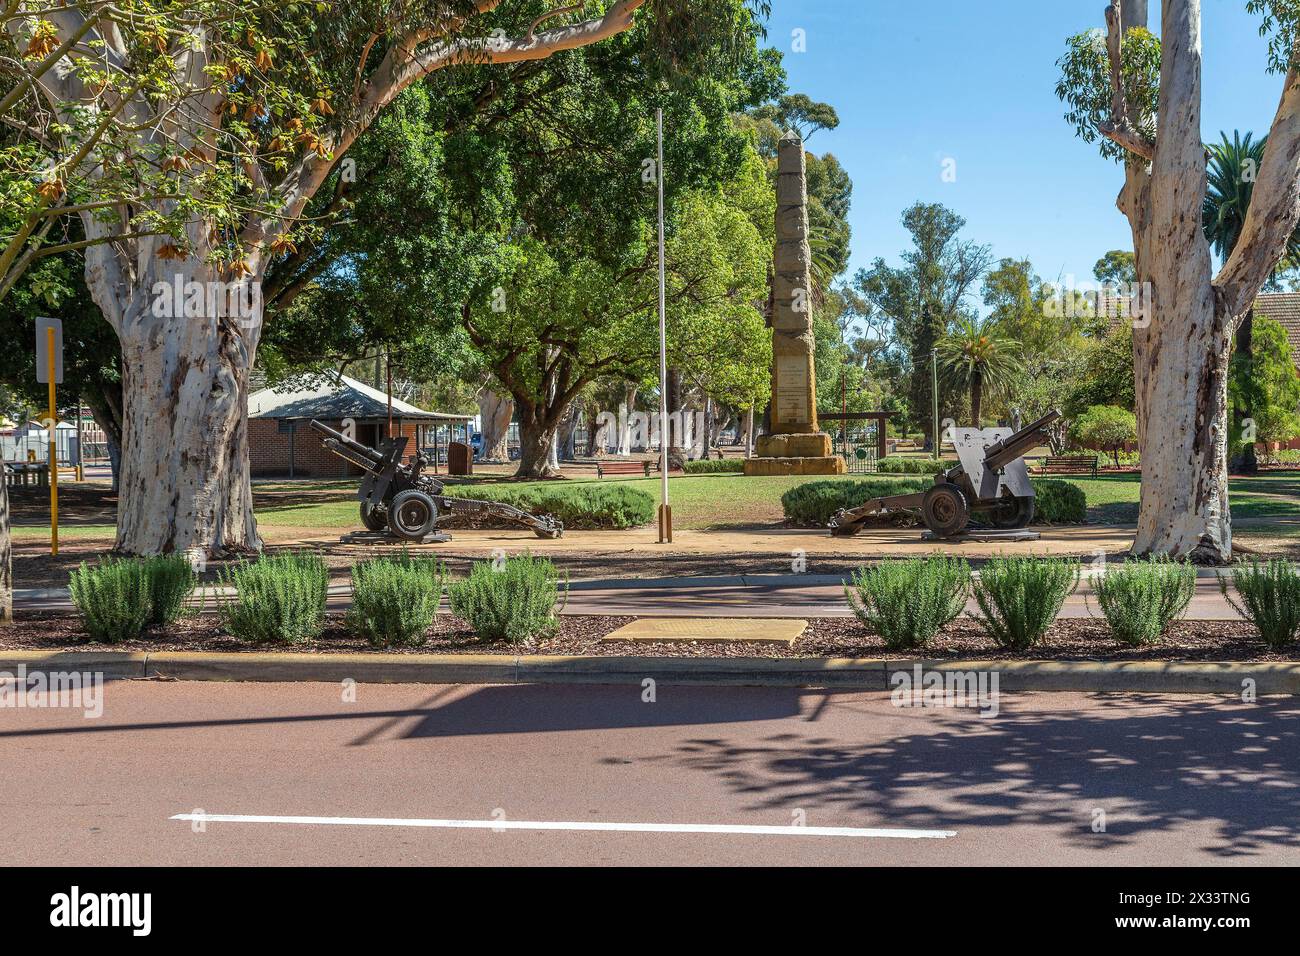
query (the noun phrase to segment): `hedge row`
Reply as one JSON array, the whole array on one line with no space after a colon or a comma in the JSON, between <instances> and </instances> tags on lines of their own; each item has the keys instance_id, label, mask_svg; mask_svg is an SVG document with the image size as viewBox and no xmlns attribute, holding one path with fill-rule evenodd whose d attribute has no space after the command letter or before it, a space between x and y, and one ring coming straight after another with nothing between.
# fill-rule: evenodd
<instances>
[{"instance_id":1,"label":"hedge row","mask_svg":"<svg viewBox=\"0 0 1300 956\"><path fill-rule=\"evenodd\" d=\"M931 480L920 478L877 479L813 481L794 487L781 496L786 521L797 527L825 527L832 516L840 510L859 506L870 498L923 492L933 484ZM1086 519L1087 497L1078 485L1059 479L1031 479L1036 493L1035 524L1066 524L1083 523Z\"/></svg>"},{"instance_id":2,"label":"hedge row","mask_svg":"<svg viewBox=\"0 0 1300 956\"><path fill-rule=\"evenodd\" d=\"M641 526L655 519L655 500L646 492L618 484L601 485L594 483L567 484L555 483L542 487L519 488L508 485L488 486L448 486L443 493L450 496L499 502L533 513L549 513L561 521L567 530L618 530ZM468 527L509 527L513 525L499 519L469 515L454 515L440 521L440 526L453 529Z\"/></svg>"},{"instance_id":3,"label":"hedge row","mask_svg":"<svg viewBox=\"0 0 1300 956\"><path fill-rule=\"evenodd\" d=\"M915 474L932 476L953 466L954 462L941 460L937 461L932 458L895 456L887 456L878 460L877 469L880 473L897 474Z\"/></svg>"},{"instance_id":4,"label":"hedge row","mask_svg":"<svg viewBox=\"0 0 1300 956\"><path fill-rule=\"evenodd\" d=\"M745 462L743 458L728 458L726 459L707 459L693 460L684 462L683 469L686 474L743 473Z\"/></svg>"}]
</instances>

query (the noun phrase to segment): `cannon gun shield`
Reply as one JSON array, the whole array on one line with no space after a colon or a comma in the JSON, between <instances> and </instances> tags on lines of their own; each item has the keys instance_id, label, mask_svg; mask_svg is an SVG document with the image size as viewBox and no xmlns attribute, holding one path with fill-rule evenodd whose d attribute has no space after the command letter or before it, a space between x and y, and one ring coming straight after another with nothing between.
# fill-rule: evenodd
<instances>
[{"instance_id":1,"label":"cannon gun shield","mask_svg":"<svg viewBox=\"0 0 1300 956\"><path fill-rule=\"evenodd\" d=\"M1046 428L1061 416L1055 409L1018 431L1007 428L956 428L950 433L960 464L935 476L935 486L921 493L871 498L858 507L839 510L828 524L832 536L854 535L871 517L900 512L919 512L931 532L939 537L951 537L964 531L972 514L978 514L996 529L1003 531L1023 529L1033 520L1036 496L1023 455L1046 438Z\"/></svg>"}]
</instances>

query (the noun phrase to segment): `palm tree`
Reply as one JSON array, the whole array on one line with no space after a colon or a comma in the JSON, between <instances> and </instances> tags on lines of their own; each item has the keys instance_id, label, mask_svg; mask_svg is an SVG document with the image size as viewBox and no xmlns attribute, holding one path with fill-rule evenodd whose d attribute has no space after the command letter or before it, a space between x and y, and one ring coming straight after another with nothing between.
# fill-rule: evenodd
<instances>
[{"instance_id":1,"label":"palm tree","mask_svg":"<svg viewBox=\"0 0 1300 956\"><path fill-rule=\"evenodd\" d=\"M953 328L937 345L939 358L955 379L970 388L972 415L975 427L980 427L980 415L985 390L996 391L1005 390L1022 367L1018 343L1003 334L997 323L989 318L961 317Z\"/></svg>"},{"instance_id":2,"label":"palm tree","mask_svg":"<svg viewBox=\"0 0 1300 956\"><path fill-rule=\"evenodd\" d=\"M1267 135L1255 141L1249 132L1243 136L1235 130L1232 140L1221 132L1221 143L1208 145L1207 190L1203 205L1203 225L1206 236L1217 256L1224 262L1230 256L1240 237L1250 204L1254 185L1267 145ZM1235 348L1238 362L1250 362L1253 350L1253 309L1244 316L1236 334ZM1288 263L1300 262L1300 227L1289 240L1285 257L1268 283L1276 288L1277 277ZM1253 443L1246 443L1235 456L1231 465L1235 470L1253 473L1257 468ZM1238 429L1242 420L1251 416L1253 410L1247 406L1233 409Z\"/></svg>"}]
</instances>

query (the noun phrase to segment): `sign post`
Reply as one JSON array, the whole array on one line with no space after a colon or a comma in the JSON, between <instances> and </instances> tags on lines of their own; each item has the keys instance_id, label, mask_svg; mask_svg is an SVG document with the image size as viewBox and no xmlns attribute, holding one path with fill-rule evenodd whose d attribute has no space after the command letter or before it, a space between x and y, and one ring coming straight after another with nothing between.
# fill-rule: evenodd
<instances>
[{"instance_id":1,"label":"sign post","mask_svg":"<svg viewBox=\"0 0 1300 956\"><path fill-rule=\"evenodd\" d=\"M48 383L48 411L47 415L48 447L47 463L49 480L51 519L51 555L58 555L58 472L56 384L63 380L63 345L61 319L40 317L36 323L37 377L38 383Z\"/></svg>"}]
</instances>

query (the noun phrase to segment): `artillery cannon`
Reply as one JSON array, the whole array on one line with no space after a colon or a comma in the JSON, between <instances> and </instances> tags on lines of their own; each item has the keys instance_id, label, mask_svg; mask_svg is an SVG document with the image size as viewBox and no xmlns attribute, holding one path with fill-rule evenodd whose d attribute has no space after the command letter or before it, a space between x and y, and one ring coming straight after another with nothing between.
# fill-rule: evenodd
<instances>
[{"instance_id":1,"label":"artillery cannon","mask_svg":"<svg viewBox=\"0 0 1300 956\"><path fill-rule=\"evenodd\" d=\"M1035 494L1023 455L1045 439L1047 427L1060 418L1060 412L1054 410L1015 433L1009 428L953 428L953 442L961 464L935 475L934 486L923 492L874 498L855 508L840 510L828 523L833 536L849 536L857 533L868 519L902 511L919 512L925 524L935 536L946 538L959 534L966 528L972 513L981 513L994 528L1005 530L1025 528L1033 519Z\"/></svg>"},{"instance_id":2,"label":"artillery cannon","mask_svg":"<svg viewBox=\"0 0 1300 956\"><path fill-rule=\"evenodd\" d=\"M435 533L439 517L451 514L471 514L488 515L509 520L529 528L540 538L556 539L563 535L563 524L550 514L535 515L503 503L447 496L443 494L444 482L422 473L429 460L418 454L411 464L404 464L402 459L409 438L402 436L383 439L378 450L368 447L313 419L309 425L324 436L321 443L330 451L363 470L365 476L358 491L361 522L370 532L391 531L396 537L420 542Z\"/></svg>"}]
</instances>

